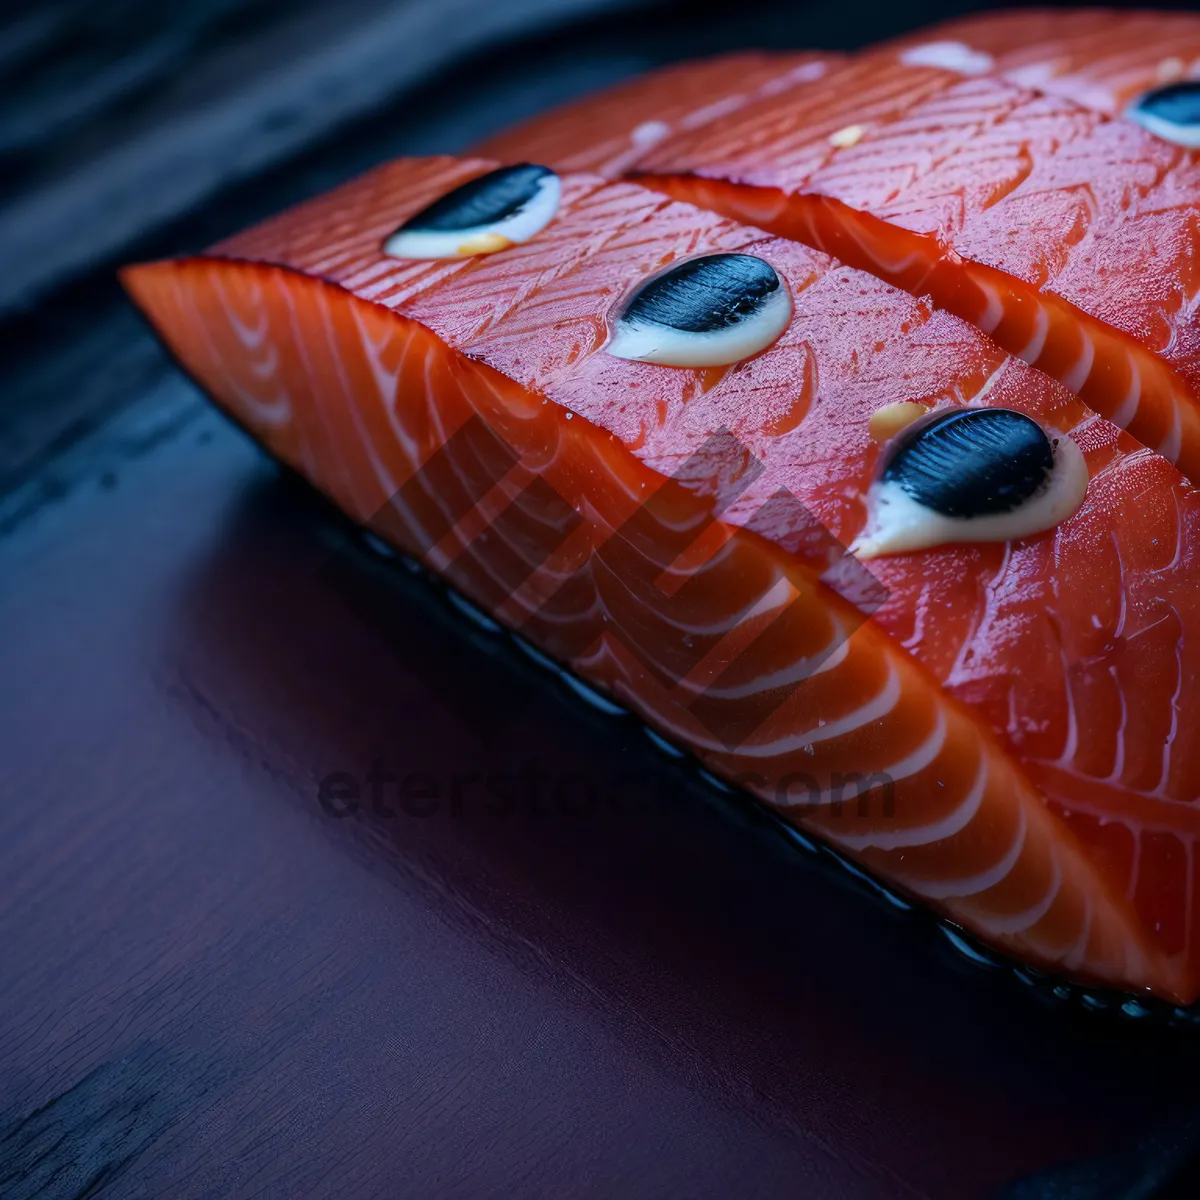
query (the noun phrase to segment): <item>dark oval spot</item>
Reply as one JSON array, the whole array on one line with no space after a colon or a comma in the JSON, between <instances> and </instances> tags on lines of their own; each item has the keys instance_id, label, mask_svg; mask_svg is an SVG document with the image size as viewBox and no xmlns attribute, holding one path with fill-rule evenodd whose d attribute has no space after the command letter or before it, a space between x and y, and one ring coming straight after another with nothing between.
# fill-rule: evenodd
<instances>
[{"instance_id":1,"label":"dark oval spot","mask_svg":"<svg viewBox=\"0 0 1200 1200\"><path fill-rule=\"evenodd\" d=\"M542 180L555 174L546 167L529 164L518 164L497 169L467 182L437 200L402 224L396 232L404 230L421 230L450 232L470 229L500 221L513 215L527 205L538 193Z\"/></svg>"},{"instance_id":2,"label":"dark oval spot","mask_svg":"<svg viewBox=\"0 0 1200 1200\"><path fill-rule=\"evenodd\" d=\"M1141 96L1134 106L1136 110L1172 124L1185 127L1200 125L1200 81L1180 81L1157 88Z\"/></svg>"},{"instance_id":3,"label":"dark oval spot","mask_svg":"<svg viewBox=\"0 0 1200 1200\"><path fill-rule=\"evenodd\" d=\"M689 332L704 333L717 331L737 324L758 310L767 297L779 290L781 283L774 269L762 259L747 255L720 253L687 260L671 267L642 284L627 301L619 315L625 321L655 324Z\"/></svg>"},{"instance_id":4,"label":"dark oval spot","mask_svg":"<svg viewBox=\"0 0 1200 1200\"><path fill-rule=\"evenodd\" d=\"M917 502L945 516L963 518L1011 512L1034 495L1045 483L1055 464L1052 444L1043 429L1033 419L1015 411L1000 408L955 410L911 426L896 438L881 478L896 483Z\"/></svg>"}]
</instances>

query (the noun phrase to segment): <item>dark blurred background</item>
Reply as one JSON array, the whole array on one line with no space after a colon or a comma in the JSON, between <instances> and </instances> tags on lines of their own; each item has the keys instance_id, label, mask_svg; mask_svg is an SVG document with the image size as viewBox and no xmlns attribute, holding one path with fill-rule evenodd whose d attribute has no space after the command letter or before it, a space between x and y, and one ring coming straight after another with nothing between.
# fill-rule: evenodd
<instances>
[{"instance_id":1,"label":"dark blurred background","mask_svg":"<svg viewBox=\"0 0 1200 1200\"><path fill-rule=\"evenodd\" d=\"M51 0L0 7L0 1137L0 1198L88 1196L974 1196L1107 1200L1196 1195L1198 1037L1043 1008L1015 984L964 966L933 934L782 850L774 835L667 778L679 806L643 821L403 822L382 830L321 815L313 779L387 756L438 765L540 754L582 772L665 771L639 734L598 723L467 637L417 585L400 585L353 549L348 532L217 418L173 368L118 291L113 268L126 259L193 250L395 154L455 151L514 120L661 62L748 46L850 49L982 6L951 1L640 0ZM438 699L455 693L513 707L519 727L504 748L471 746L469 725Z\"/></svg>"}]
</instances>

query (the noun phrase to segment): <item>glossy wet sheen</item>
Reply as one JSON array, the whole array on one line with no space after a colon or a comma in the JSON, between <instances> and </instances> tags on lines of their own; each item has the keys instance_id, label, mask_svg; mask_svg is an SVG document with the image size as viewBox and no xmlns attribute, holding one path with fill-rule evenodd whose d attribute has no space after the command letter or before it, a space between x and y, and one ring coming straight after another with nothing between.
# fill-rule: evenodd
<instances>
[{"instance_id":1,"label":"glossy wet sheen","mask_svg":"<svg viewBox=\"0 0 1200 1200\"><path fill-rule=\"evenodd\" d=\"M710 333L732 327L752 316L781 285L775 270L759 257L737 254L711 254L682 262L650 280L636 291L621 310L620 320L652 324L694 333Z\"/></svg>"},{"instance_id":2,"label":"glossy wet sheen","mask_svg":"<svg viewBox=\"0 0 1200 1200\"><path fill-rule=\"evenodd\" d=\"M1022 414L1003 409L950 411L909 427L897 437L882 475L885 481L898 483L910 497L944 516L966 518L1011 512L1042 489L1055 463L1050 440L1038 424Z\"/></svg>"},{"instance_id":3,"label":"glossy wet sheen","mask_svg":"<svg viewBox=\"0 0 1200 1200\"><path fill-rule=\"evenodd\" d=\"M536 197L544 180L554 174L547 168L530 164L519 164L495 170L464 183L404 222L397 231L452 232L477 228L511 217Z\"/></svg>"}]
</instances>

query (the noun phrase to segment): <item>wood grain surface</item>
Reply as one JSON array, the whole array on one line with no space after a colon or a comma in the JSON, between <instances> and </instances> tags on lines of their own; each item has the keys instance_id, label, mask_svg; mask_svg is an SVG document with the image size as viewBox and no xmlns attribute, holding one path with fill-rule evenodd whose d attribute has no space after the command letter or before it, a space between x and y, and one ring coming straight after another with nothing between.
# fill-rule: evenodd
<instances>
[{"instance_id":1,"label":"wood grain surface","mask_svg":"<svg viewBox=\"0 0 1200 1200\"><path fill-rule=\"evenodd\" d=\"M562 686L470 625L422 580L369 553L339 518L218 418L167 361L115 292L99 230L84 273L0 327L0 968L0 1197L891 1197L1056 1196L1081 1200L1196 1192L1185 1176L1196 1133L1199 1039L1045 1008L1014 983L969 967L928 929L790 849L770 829L693 783L636 731L575 702ZM744 40L850 41L854 13L826 15L828 38L809 37L798 8L763 8L760 22L700 4L685 38L678 6L514 44L443 75L375 113L167 226L151 214L133 243L139 253L198 244L400 148L478 136L517 109L682 52L730 41L731 18ZM345 775L358 783L359 812L340 816L347 790ZM371 772L396 775L373 806Z\"/></svg>"}]
</instances>

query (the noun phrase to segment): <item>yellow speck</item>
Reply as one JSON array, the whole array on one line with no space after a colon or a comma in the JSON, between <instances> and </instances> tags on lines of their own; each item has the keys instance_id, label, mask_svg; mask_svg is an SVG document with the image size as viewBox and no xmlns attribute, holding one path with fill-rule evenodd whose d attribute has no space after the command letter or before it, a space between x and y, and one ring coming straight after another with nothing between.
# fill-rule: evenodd
<instances>
[{"instance_id":1,"label":"yellow speck","mask_svg":"<svg viewBox=\"0 0 1200 1200\"><path fill-rule=\"evenodd\" d=\"M828 140L830 144L838 148L847 148L852 147L860 141L867 131L867 126L862 124L850 124L829 135Z\"/></svg>"},{"instance_id":2,"label":"yellow speck","mask_svg":"<svg viewBox=\"0 0 1200 1200\"><path fill-rule=\"evenodd\" d=\"M468 239L457 247L457 254L463 257L497 252L509 248L514 244L508 237L495 233L484 233Z\"/></svg>"},{"instance_id":3,"label":"yellow speck","mask_svg":"<svg viewBox=\"0 0 1200 1200\"><path fill-rule=\"evenodd\" d=\"M901 401L884 406L872 414L869 420L868 428L871 438L878 442L883 442L888 440L929 411L928 406L917 401Z\"/></svg>"}]
</instances>

